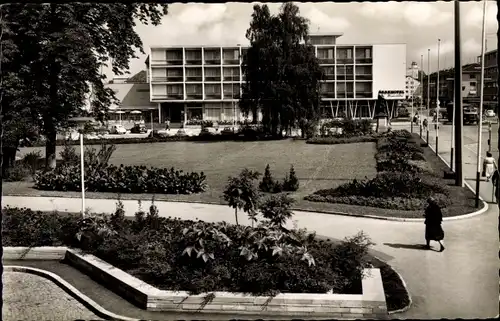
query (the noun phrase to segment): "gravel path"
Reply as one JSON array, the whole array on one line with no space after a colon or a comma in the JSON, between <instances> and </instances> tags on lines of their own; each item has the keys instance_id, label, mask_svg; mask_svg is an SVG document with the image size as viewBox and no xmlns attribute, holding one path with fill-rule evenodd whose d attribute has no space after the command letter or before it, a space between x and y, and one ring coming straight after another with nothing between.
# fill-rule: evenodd
<instances>
[{"instance_id":1,"label":"gravel path","mask_svg":"<svg viewBox=\"0 0 500 321\"><path fill-rule=\"evenodd\" d=\"M2 320L6 321L15 320L56 320L60 321L81 319L86 320L101 320L101 319L51 281L42 277L28 273L16 272L4 272L3 277L3 303Z\"/></svg>"}]
</instances>

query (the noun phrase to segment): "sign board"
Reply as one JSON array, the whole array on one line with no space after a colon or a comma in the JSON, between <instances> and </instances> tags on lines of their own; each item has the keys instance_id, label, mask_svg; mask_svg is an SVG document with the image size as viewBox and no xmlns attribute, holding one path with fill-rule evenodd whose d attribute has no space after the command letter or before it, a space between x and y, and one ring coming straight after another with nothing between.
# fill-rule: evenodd
<instances>
[{"instance_id":1,"label":"sign board","mask_svg":"<svg viewBox=\"0 0 500 321\"><path fill-rule=\"evenodd\" d=\"M384 99L389 100L394 100L401 99L401 100L405 98L405 94L404 90L380 90L379 93Z\"/></svg>"}]
</instances>

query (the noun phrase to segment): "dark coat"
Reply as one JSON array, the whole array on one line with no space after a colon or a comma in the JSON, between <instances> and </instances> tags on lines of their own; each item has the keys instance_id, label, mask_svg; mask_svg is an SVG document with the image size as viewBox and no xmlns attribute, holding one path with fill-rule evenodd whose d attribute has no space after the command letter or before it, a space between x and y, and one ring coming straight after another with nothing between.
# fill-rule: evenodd
<instances>
[{"instance_id":1,"label":"dark coat","mask_svg":"<svg viewBox=\"0 0 500 321\"><path fill-rule=\"evenodd\" d=\"M425 236L426 240L440 241L444 239L444 232L441 226L442 220L442 212L439 206L434 204L429 204L425 210L425 223L426 227L425 232Z\"/></svg>"}]
</instances>

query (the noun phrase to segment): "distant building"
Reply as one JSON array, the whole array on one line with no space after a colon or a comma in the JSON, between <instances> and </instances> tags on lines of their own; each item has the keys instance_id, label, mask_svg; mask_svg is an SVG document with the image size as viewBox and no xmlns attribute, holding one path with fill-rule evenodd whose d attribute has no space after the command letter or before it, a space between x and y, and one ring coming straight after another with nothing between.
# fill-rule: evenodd
<instances>
[{"instance_id":1,"label":"distant building","mask_svg":"<svg viewBox=\"0 0 500 321\"><path fill-rule=\"evenodd\" d=\"M412 62L411 66L406 70L405 87L405 99L421 98L422 94L420 86L420 72L418 64L416 62Z\"/></svg>"},{"instance_id":2,"label":"distant building","mask_svg":"<svg viewBox=\"0 0 500 321\"><path fill-rule=\"evenodd\" d=\"M485 54L484 68L485 67L484 73L485 77L484 86L484 95L483 97L484 101L484 105L490 107L495 108L498 103L498 50L494 50L486 53ZM480 55L477 60L480 64Z\"/></svg>"}]
</instances>

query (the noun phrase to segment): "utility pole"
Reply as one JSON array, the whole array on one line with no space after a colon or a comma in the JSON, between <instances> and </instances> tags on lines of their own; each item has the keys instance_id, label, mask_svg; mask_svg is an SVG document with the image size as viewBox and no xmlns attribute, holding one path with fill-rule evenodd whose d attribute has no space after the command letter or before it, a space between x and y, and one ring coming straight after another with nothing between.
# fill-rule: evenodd
<instances>
[{"instance_id":1,"label":"utility pole","mask_svg":"<svg viewBox=\"0 0 500 321\"><path fill-rule=\"evenodd\" d=\"M475 204L478 209L480 202L480 189L481 167L482 141L482 120L483 106L484 98L483 100L484 80L484 59L485 51L486 31L485 18L487 1L483 0L483 12L482 35L481 62L480 97L479 111L478 130L478 134L477 157L476 187L476 191Z\"/></svg>"},{"instance_id":2,"label":"utility pole","mask_svg":"<svg viewBox=\"0 0 500 321\"><path fill-rule=\"evenodd\" d=\"M437 94L436 101L436 122L435 126L436 132L435 143L436 151L435 149L436 155L438 155L439 137L439 112L440 102L439 98L440 90L439 84L440 85L439 79L440 57L440 39L438 39L438 43L437 66L437 73L436 92L436 96Z\"/></svg>"},{"instance_id":3,"label":"utility pole","mask_svg":"<svg viewBox=\"0 0 500 321\"><path fill-rule=\"evenodd\" d=\"M462 92L461 88L462 84L462 70L461 47L460 18L460 2L457 0L454 1L454 23L455 45L455 85L454 83L455 109L455 166L456 180L455 182L456 186L464 187L463 174L463 152L462 148L463 140L463 121L462 98Z\"/></svg>"}]
</instances>

